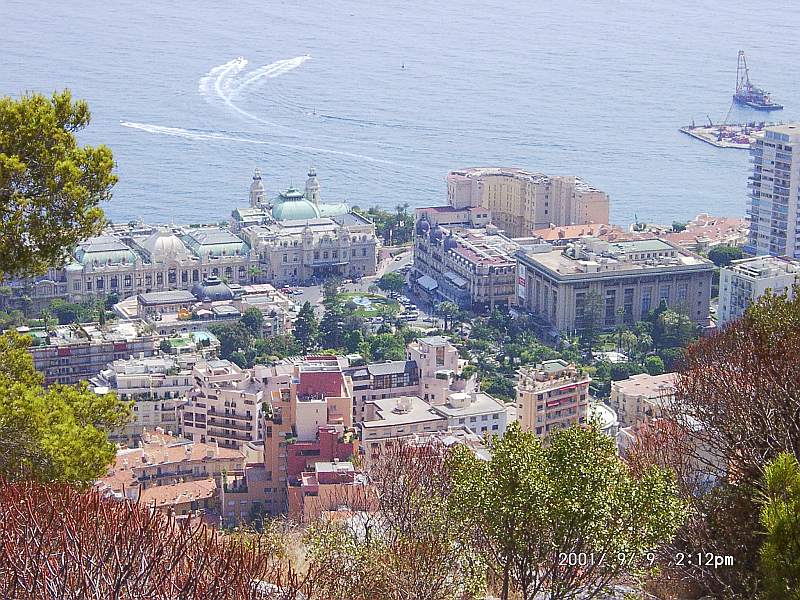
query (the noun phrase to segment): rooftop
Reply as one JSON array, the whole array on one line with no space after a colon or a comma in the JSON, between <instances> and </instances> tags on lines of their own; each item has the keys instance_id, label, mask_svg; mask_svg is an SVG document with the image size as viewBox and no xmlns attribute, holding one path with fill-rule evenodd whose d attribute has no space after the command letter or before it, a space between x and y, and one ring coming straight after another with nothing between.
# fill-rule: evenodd
<instances>
[{"instance_id":1,"label":"rooftop","mask_svg":"<svg viewBox=\"0 0 800 600\"><path fill-rule=\"evenodd\" d=\"M365 421L360 425L366 430L383 427L425 422L444 421L443 417L438 413L426 402L416 396L404 396L404 397L370 400L366 403L375 405L376 420Z\"/></svg>"},{"instance_id":2,"label":"rooftop","mask_svg":"<svg viewBox=\"0 0 800 600\"><path fill-rule=\"evenodd\" d=\"M413 361L404 361L389 361L381 363L371 363L366 366L366 368L371 375L380 375L399 374L416 369L416 363Z\"/></svg>"},{"instance_id":3,"label":"rooftop","mask_svg":"<svg viewBox=\"0 0 800 600\"><path fill-rule=\"evenodd\" d=\"M699 269L710 270L714 267L711 262L679 246L660 239L651 239L611 242L587 237L568 244L563 249L555 247L545 251L534 252L522 250L516 253L517 258L527 265L542 268L562 277L587 275L600 276L611 273L620 273L661 269Z\"/></svg>"},{"instance_id":4,"label":"rooftop","mask_svg":"<svg viewBox=\"0 0 800 600\"><path fill-rule=\"evenodd\" d=\"M611 386L626 395L636 395L648 398L656 398L674 394L675 389L676 373L668 373L655 376L645 373L634 375L627 379L613 382Z\"/></svg>"},{"instance_id":5,"label":"rooftop","mask_svg":"<svg viewBox=\"0 0 800 600\"><path fill-rule=\"evenodd\" d=\"M171 506L213 498L217 490L217 485L214 477L195 481L189 481L168 485L151 487L141 491L139 498L139 503L144 506L153 507L162 507Z\"/></svg>"},{"instance_id":6,"label":"rooftop","mask_svg":"<svg viewBox=\"0 0 800 600\"><path fill-rule=\"evenodd\" d=\"M760 256L757 257L747 258L734 261L724 270L733 271L738 275L756 279L772 277L790 274L800 274L800 260L793 259L786 257Z\"/></svg>"}]
</instances>

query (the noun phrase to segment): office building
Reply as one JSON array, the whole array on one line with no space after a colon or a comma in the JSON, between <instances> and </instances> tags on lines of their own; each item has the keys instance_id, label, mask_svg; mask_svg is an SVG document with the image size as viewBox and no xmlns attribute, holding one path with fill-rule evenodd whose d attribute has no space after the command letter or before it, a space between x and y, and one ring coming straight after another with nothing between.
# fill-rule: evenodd
<instances>
[{"instance_id":1,"label":"office building","mask_svg":"<svg viewBox=\"0 0 800 600\"><path fill-rule=\"evenodd\" d=\"M629 325L643 319L663 301L669 306L684 311L698 325L705 327L708 323L713 263L674 244L658 239L653 239L611 243L593 238L583 238L563 248L549 247L521 250L517 252L517 305L522 309L531 312L552 328L553 336L563 332L573 333L587 327L589 319L595 319L595 326L609 331L621 323Z\"/></svg>"}]
</instances>

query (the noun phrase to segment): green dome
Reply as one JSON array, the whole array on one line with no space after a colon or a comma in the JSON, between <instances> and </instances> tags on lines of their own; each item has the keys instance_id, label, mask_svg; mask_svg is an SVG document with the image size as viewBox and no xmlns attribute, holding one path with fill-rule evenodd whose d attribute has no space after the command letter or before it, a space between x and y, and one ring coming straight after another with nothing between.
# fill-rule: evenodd
<instances>
[{"instance_id":1,"label":"green dome","mask_svg":"<svg viewBox=\"0 0 800 600\"><path fill-rule=\"evenodd\" d=\"M276 197L272 211L273 218L279 221L294 220L305 220L320 218L320 212L314 204L306 199L302 192L292 188Z\"/></svg>"}]
</instances>

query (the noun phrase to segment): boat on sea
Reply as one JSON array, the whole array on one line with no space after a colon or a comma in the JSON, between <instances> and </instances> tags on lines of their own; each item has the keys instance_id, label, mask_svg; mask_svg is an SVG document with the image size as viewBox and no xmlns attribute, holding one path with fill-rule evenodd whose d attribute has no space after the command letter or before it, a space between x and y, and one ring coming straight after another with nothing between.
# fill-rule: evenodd
<instances>
[{"instance_id":1,"label":"boat on sea","mask_svg":"<svg viewBox=\"0 0 800 600\"><path fill-rule=\"evenodd\" d=\"M779 110L783 109L783 105L777 103L772 100L769 93L750 82L749 73L744 50L740 50L738 54L737 69L737 82L736 89L733 99L736 103L753 108L757 110L768 111Z\"/></svg>"}]
</instances>

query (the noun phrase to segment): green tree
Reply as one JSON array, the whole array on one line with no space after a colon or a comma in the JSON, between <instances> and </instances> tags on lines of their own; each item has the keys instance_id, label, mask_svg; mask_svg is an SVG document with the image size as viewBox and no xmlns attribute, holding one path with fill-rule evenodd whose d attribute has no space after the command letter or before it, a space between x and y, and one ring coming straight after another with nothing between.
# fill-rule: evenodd
<instances>
[{"instance_id":1,"label":"green tree","mask_svg":"<svg viewBox=\"0 0 800 600\"><path fill-rule=\"evenodd\" d=\"M279 335L271 337L256 340L254 346L257 356L274 357L278 359L299 355L301 352L301 348L296 339L290 335Z\"/></svg>"},{"instance_id":2,"label":"green tree","mask_svg":"<svg viewBox=\"0 0 800 600\"><path fill-rule=\"evenodd\" d=\"M680 348L684 347L699 336L699 328L694 322L685 312L671 309L666 309L658 314L654 320L653 335L653 339L656 345L661 348Z\"/></svg>"},{"instance_id":3,"label":"green tree","mask_svg":"<svg viewBox=\"0 0 800 600\"><path fill-rule=\"evenodd\" d=\"M83 305L74 303L67 302L62 299L54 299L50 305L50 309L57 318L60 324L64 325L78 322L85 319L87 311Z\"/></svg>"},{"instance_id":4,"label":"green tree","mask_svg":"<svg viewBox=\"0 0 800 600\"><path fill-rule=\"evenodd\" d=\"M377 284L380 289L386 292L402 293L405 288L405 278L401 273L395 272L390 272L385 274L378 280Z\"/></svg>"},{"instance_id":5,"label":"green tree","mask_svg":"<svg viewBox=\"0 0 800 600\"><path fill-rule=\"evenodd\" d=\"M118 179L111 173L114 165L111 151L106 147L79 146L75 134L89 125L90 115L86 102L73 100L69 90L48 97L38 94L27 94L16 100L9 97L0 98L0 213L2 217L2 234L0 238L0 277L44 274L49 267L63 263L71 249L80 241L100 232L104 222L99 203L110 199L112 187Z\"/></svg>"},{"instance_id":6,"label":"green tree","mask_svg":"<svg viewBox=\"0 0 800 600\"><path fill-rule=\"evenodd\" d=\"M666 471L652 466L636 479L618 456L614 440L601 432L594 426L563 429L551 434L547 447L531 432L524 432L514 422L503 437L491 439L491 460L482 460L464 447L454 449L452 461L454 486L450 499L454 515L465 515L466 525L474 531L475 543L498 574L502 586L501 599L506 600L516 594L525 600L544 596L551 600L573 599L582 594L591 598L622 576L643 573L650 566L649 554L670 539L685 517L684 507L678 496L674 478ZM570 564L572 556L584 564Z\"/></svg>"},{"instance_id":7,"label":"green tree","mask_svg":"<svg viewBox=\"0 0 800 600\"><path fill-rule=\"evenodd\" d=\"M600 321L602 316L603 300L599 293L591 291L586 294L583 306L579 309L576 309L576 326L578 329L581 340L590 353L601 330L601 326Z\"/></svg>"},{"instance_id":8,"label":"green tree","mask_svg":"<svg viewBox=\"0 0 800 600\"><path fill-rule=\"evenodd\" d=\"M61 481L84 485L89 484L106 469L116 452L115 446L108 441L108 433L124 424L130 417L130 408L113 394L97 395L84 383L77 386L54 385L44 389L42 376L34 368L32 358L26 349L31 341L29 337L10 332L0 336L0 477L9 480L31 479L39 481Z\"/></svg>"},{"instance_id":9,"label":"green tree","mask_svg":"<svg viewBox=\"0 0 800 600\"><path fill-rule=\"evenodd\" d=\"M761 566L764 588L764 598L768 600L800 600L800 464L795 456L784 451L766 466L765 470L760 521L766 532L766 537L761 548Z\"/></svg>"},{"instance_id":10,"label":"green tree","mask_svg":"<svg viewBox=\"0 0 800 600\"><path fill-rule=\"evenodd\" d=\"M447 301L443 301L437 307L437 314L443 318L445 330L449 331L453 325L452 321L460 311L459 306L453 302Z\"/></svg>"},{"instance_id":11,"label":"green tree","mask_svg":"<svg viewBox=\"0 0 800 600\"><path fill-rule=\"evenodd\" d=\"M171 342L167 339L162 339L159 343L159 350L164 354L171 354L173 348Z\"/></svg>"},{"instance_id":12,"label":"green tree","mask_svg":"<svg viewBox=\"0 0 800 600\"><path fill-rule=\"evenodd\" d=\"M263 313L257 307L250 307L241 316L240 321L248 331L252 337L260 338L262 334L262 329L264 320Z\"/></svg>"},{"instance_id":13,"label":"green tree","mask_svg":"<svg viewBox=\"0 0 800 600\"><path fill-rule=\"evenodd\" d=\"M310 302L306 301L301 308L294 323L293 334L304 354L317 347L317 342L319 326L318 321Z\"/></svg>"},{"instance_id":14,"label":"green tree","mask_svg":"<svg viewBox=\"0 0 800 600\"><path fill-rule=\"evenodd\" d=\"M345 322L346 317L344 308L339 303L326 310L319 324L319 342L323 349L337 349L344 346L346 337Z\"/></svg>"},{"instance_id":15,"label":"green tree","mask_svg":"<svg viewBox=\"0 0 800 600\"><path fill-rule=\"evenodd\" d=\"M661 357L657 356L649 356L644 360L644 365L646 370L649 375L660 375L666 372L664 363Z\"/></svg>"},{"instance_id":16,"label":"green tree","mask_svg":"<svg viewBox=\"0 0 800 600\"><path fill-rule=\"evenodd\" d=\"M672 226L672 231L676 233L679 233L687 229L687 223L685 222L673 221Z\"/></svg>"},{"instance_id":17,"label":"green tree","mask_svg":"<svg viewBox=\"0 0 800 600\"><path fill-rule=\"evenodd\" d=\"M723 245L719 245L711 248L708 252L708 258L718 267L724 267L729 265L732 261L741 259L743 256L743 252L742 248L735 246Z\"/></svg>"},{"instance_id":18,"label":"green tree","mask_svg":"<svg viewBox=\"0 0 800 600\"><path fill-rule=\"evenodd\" d=\"M249 330L239 321L216 323L209 327L209 331L217 337L220 343L220 356L224 359L229 359L233 352L240 350L245 351L250 347L251 341L251 336Z\"/></svg>"}]
</instances>

